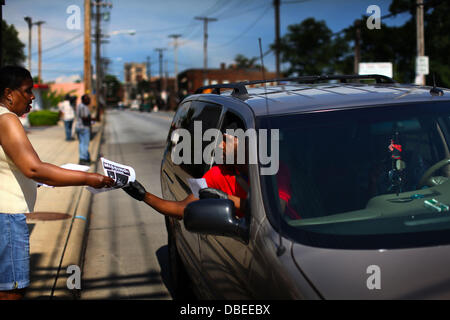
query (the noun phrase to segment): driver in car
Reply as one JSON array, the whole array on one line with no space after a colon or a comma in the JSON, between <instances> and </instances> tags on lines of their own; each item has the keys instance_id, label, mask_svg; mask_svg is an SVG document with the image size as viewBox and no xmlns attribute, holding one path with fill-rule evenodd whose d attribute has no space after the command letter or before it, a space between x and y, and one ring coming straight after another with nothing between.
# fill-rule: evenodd
<instances>
[{"instance_id":1,"label":"driver in car","mask_svg":"<svg viewBox=\"0 0 450 320\"><path fill-rule=\"evenodd\" d=\"M199 198L215 198L232 200L236 209L236 216L241 219L244 215L249 189L248 168L247 164L236 164L230 165L226 164L216 164L207 171L203 177L209 187L199 190ZM127 187L123 188L130 196L139 201L143 201L154 209L162 214L182 219L184 214L184 210L189 203L199 200L192 193L183 200L179 201L174 201L162 199L146 191L144 187L138 181L134 181ZM281 170L284 178L282 182L279 173L277 176L279 183L279 194L282 207L289 214L289 202L291 192L288 181L289 177L284 170ZM237 163L237 154L239 139L234 136L230 136L224 133L222 142L219 146L222 151L223 163L224 163L228 153L233 153L235 159L234 163ZM228 129L236 129L237 125L233 123L224 128L224 132ZM299 215L290 217L295 219L299 219Z\"/></svg>"},{"instance_id":2,"label":"driver in car","mask_svg":"<svg viewBox=\"0 0 450 320\"><path fill-rule=\"evenodd\" d=\"M246 201L249 188L248 175L248 166L245 164L237 164L232 165L222 164L224 165L215 165L202 176L206 181L208 187L199 191L200 198L215 198L228 199L232 200L236 209L236 216L241 219L244 215ZM144 202L162 214L174 217L179 219L183 218L185 208L189 203L199 200L192 193L183 200L179 201L174 201L162 199L146 191L144 187L138 181L134 181L127 187L123 188L129 195L137 200ZM219 146L222 151L222 155L224 162L228 153L233 152L236 164L237 157L238 138L233 136L227 139L228 134L224 133L222 142ZM228 128L236 127L232 123Z\"/></svg>"}]
</instances>

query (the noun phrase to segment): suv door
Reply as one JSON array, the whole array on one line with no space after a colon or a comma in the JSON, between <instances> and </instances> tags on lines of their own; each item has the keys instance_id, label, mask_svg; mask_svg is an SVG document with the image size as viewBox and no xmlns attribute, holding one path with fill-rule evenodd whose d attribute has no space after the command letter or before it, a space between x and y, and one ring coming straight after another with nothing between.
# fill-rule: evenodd
<instances>
[{"instance_id":1,"label":"suv door","mask_svg":"<svg viewBox=\"0 0 450 320\"><path fill-rule=\"evenodd\" d=\"M220 299L252 299L252 292L248 289L249 283L251 262L253 259L253 253L252 244L243 242L229 237L210 235L200 235L200 248L201 254L203 275L215 296L214 297ZM245 131L244 121L234 113L227 111L221 123L238 122L238 126ZM250 206L248 203L245 215L248 225L250 222Z\"/></svg>"},{"instance_id":2,"label":"suv door","mask_svg":"<svg viewBox=\"0 0 450 320\"><path fill-rule=\"evenodd\" d=\"M163 195L165 199L177 201L185 199L191 192L188 182L189 178L201 178L208 167L206 163L197 163L194 158L194 138L201 139L202 144L204 144L202 139L204 131L210 128L217 128L219 121L222 109L220 105L208 102L200 101L187 101L180 105L171 125L167 141L167 146L165 151L161 169L161 176ZM199 241L199 235L186 230L182 221L171 218L170 221L176 239L177 249L184 264L193 281L199 281L201 274L201 263ZM172 159L171 153L176 144L182 142L177 139L172 139L172 133L177 129L184 129L190 132L191 146L191 159L190 163L175 164ZM194 137L194 121L201 121L202 125L201 137Z\"/></svg>"}]
</instances>

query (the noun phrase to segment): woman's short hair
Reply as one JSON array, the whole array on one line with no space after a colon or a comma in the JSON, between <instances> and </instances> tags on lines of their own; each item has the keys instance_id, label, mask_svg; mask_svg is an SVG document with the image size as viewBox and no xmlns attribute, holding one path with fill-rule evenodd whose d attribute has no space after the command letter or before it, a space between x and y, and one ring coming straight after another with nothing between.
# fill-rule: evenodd
<instances>
[{"instance_id":1,"label":"woman's short hair","mask_svg":"<svg viewBox=\"0 0 450 320\"><path fill-rule=\"evenodd\" d=\"M3 97L5 88L9 88L12 90L16 90L22 85L23 81L28 79L32 79L30 72L26 69L22 67L18 66L7 66L0 68L0 97Z\"/></svg>"}]
</instances>

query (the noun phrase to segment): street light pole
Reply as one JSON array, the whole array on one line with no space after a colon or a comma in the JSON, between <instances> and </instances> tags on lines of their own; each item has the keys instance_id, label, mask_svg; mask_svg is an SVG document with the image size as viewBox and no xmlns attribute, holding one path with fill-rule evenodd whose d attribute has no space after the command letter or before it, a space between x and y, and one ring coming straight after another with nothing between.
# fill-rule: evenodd
<instances>
[{"instance_id":1,"label":"street light pole","mask_svg":"<svg viewBox=\"0 0 450 320\"><path fill-rule=\"evenodd\" d=\"M32 22L32 18L27 16L28 17L24 17L24 20L27 22L29 31L28 48L28 69L31 74L31 53L32 35L32 27L33 23Z\"/></svg>"}]
</instances>

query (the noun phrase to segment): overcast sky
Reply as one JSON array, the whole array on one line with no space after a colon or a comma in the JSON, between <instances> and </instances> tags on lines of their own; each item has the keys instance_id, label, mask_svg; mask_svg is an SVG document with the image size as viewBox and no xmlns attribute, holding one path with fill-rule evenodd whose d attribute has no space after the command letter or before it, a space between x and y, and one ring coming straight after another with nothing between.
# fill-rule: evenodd
<instances>
[{"instance_id":1,"label":"overcast sky","mask_svg":"<svg viewBox=\"0 0 450 320\"><path fill-rule=\"evenodd\" d=\"M221 62L232 63L236 55L240 53L248 57L259 56L258 38L262 37L263 51L267 51L275 36L273 0L109 0L112 5L109 21L102 21L102 33L111 33L115 31L136 30L135 36L122 33L110 36L109 43L102 45L102 55L112 59L109 72L123 80L123 62L145 62L150 55L152 75L159 75L158 55L154 48L167 48L164 54L169 74L173 75L174 69L173 40L167 37L171 34L180 34L178 54L178 71L190 68L203 68L203 22L193 19L199 16L219 19L208 24L208 68L218 68ZM83 0L7 0L3 12L3 18L9 24L13 24L19 32L19 37L24 44L28 45L28 27L23 18L28 15L35 21L43 20L42 31L43 63L43 81L60 80L81 77L83 72ZM289 25L299 23L309 17L325 21L328 27L334 32L342 30L366 13L367 7L374 4L380 7L382 16L388 14L390 0L281 0L281 35L285 34ZM81 28L77 30L68 30L67 21L71 15L66 9L74 5L81 9ZM32 36L32 73L37 76L37 27L34 26ZM401 25L409 18L409 14L401 14L396 17L383 20L387 25ZM269 53L264 60L266 67L271 71L275 69L275 56ZM95 56L95 46L91 52ZM24 53L28 54L27 46Z\"/></svg>"}]
</instances>

